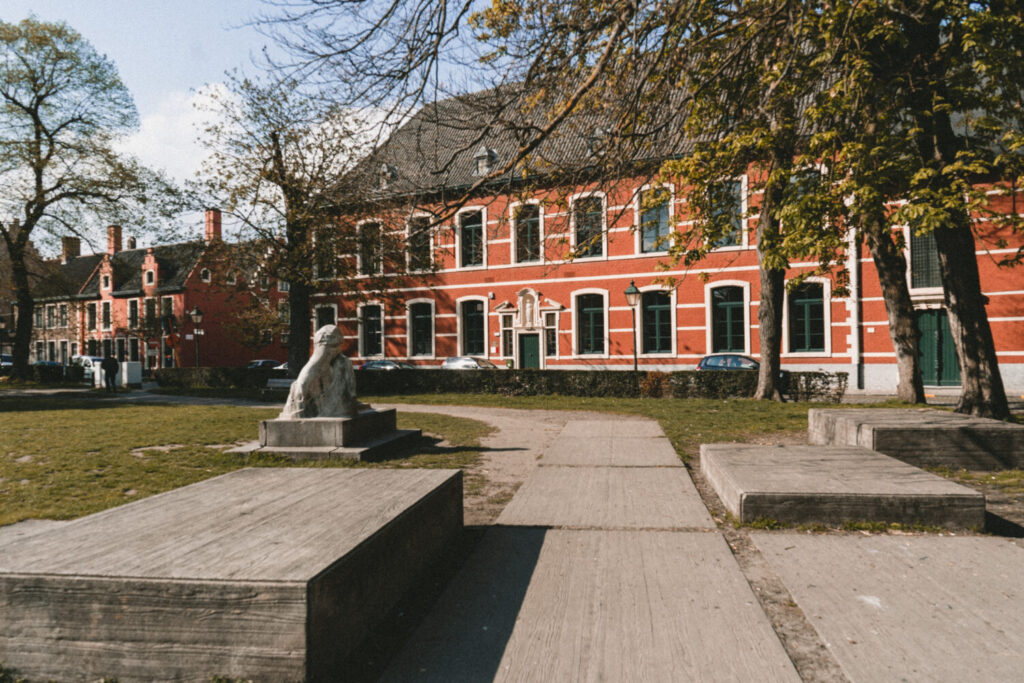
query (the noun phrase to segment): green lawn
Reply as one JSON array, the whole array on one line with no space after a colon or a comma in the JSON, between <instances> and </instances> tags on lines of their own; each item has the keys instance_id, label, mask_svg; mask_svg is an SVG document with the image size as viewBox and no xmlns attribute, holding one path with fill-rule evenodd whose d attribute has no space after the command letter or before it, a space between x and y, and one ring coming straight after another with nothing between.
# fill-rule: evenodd
<instances>
[{"instance_id":1,"label":"green lawn","mask_svg":"<svg viewBox=\"0 0 1024 683\"><path fill-rule=\"evenodd\" d=\"M0 396L0 526L28 518L66 519L87 514L247 466L296 466L292 461L276 456L240 456L223 452L228 445L256 438L257 421L277 416L278 407L253 407L119 404L93 398L20 398ZM372 402L476 405L519 409L580 410L637 415L657 419L683 460L698 455L700 443L731 441L792 442L805 434L807 410L816 404L744 400L574 398L559 396L507 397L492 395L429 395L366 397ZM444 467L467 468L477 461L479 440L492 429L480 422L426 413L400 413L400 428L417 428L446 440L444 445L427 439L415 454L382 463L354 463L347 461L303 463L299 466ZM478 476L467 477L467 492L479 486Z\"/></svg>"},{"instance_id":2,"label":"green lawn","mask_svg":"<svg viewBox=\"0 0 1024 683\"><path fill-rule=\"evenodd\" d=\"M28 518L70 519L248 466L297 466L293 461L273 456L240 456L222 452L225 445L256 438L258 420L276 417L279 409L223 406L169 406L113 404L93 399L16 399L0 397L0 526ZM421 448L407 457L376 464L336 461L299 464L304 466L467 467L477 460L479 439L491 431L491 427L477 421L423 413L399 415L399 428L419 428L448 442L439 446L436 438L425 440ZM161 449L135 450L157 446Z\"/></svg>"}]
</instances>

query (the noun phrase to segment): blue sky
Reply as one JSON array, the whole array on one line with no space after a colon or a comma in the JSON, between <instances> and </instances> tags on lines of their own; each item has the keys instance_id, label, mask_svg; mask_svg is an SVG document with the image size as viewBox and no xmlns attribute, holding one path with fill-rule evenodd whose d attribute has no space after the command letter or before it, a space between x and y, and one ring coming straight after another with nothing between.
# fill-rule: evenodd
<instances>
[{"instance_id":1,"label":"blue sky","mask_svg":"<svg viewBox=\"0 0 1024 683\"><path fill-rule=\"evenodd\" d=\"M247 68L269 40L244 23L267 8L255 0L1 0L0 21L17 22L31 14L44 21L63 20L79 32L99 51L114 61L124 82L134 96L140 114L141 130L127 142L127 148L148 164L163 168L179 180L191 175L198 166L201 149L194 144L193 90L223 81L224 71L238 67Z\"/></svg>"}]
</instances>

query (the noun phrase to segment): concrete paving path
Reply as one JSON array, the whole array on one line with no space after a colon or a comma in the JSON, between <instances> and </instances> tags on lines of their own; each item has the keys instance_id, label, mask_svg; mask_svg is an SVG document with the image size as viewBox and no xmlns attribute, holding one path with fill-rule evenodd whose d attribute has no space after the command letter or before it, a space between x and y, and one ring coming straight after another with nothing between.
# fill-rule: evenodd
<instances>
[{"instance_id":1,"label":"concrete paving path","mask_svg":"<svg viewBox=\"0 0 1024 683\"><path fill-rule=\"evenodd\" d=\"M851 681L1024 681L1024 541L990 537L813 535L786 533L755 533L753 539Z\"/></svg>"},{"instance_id":2,"label":"concrete paving path","mask_svg":"<svg viewBox=\"0 0 1024 683\"><path fill-rule=\"evenodd\" d=\"M691 481L656 422L626 418L600 419L584 416L570 420L546 446L536 467L383 677L384 681L754 681L793 681L800 680L722 536L717 532Z\"/></svg>"}]
</instances>

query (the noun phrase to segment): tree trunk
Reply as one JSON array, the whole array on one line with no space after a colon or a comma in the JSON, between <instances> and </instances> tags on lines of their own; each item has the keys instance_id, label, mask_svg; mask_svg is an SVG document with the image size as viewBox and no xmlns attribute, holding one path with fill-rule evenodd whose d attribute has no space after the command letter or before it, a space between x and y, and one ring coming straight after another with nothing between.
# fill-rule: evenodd
<instances>
[{"instance_id":1,"label":"tree trunk","mask_svg":"<svg viewBox=\"0 0 1024 683\"><path fill-rule=\"evenodd\" d=\"M289 374L293 378L297 376L308 360L309 356L311 329L311 313L310 296L311 288L304 278L297 278L290 284L289 293L289 309L290 313L289 324L288 362Z\"/></svg>"},{"instance_id":2,"label":"tree trunk","mask_svg":"<svg viewBox=\"0 0 1024 683\"><path fill-rule=\"evenodd\" d=\"M779 384L781 365L783 302L785 290L785 269L773 268L767 262L777 260L771 257L771 250L778 247L781 240L780 224L776 214L776 208L781 203L784 189L783 181L770 180L765 187L757 232L757 242L760 282L760 303L758 311L760 358L758 383L754 398L761 399L782 400ZM781 162L788 166L792 158L791 153L788 158Z\"/></svg>"},{"instance_id":3,"label":"tree trunk","mask_svg":"<svg viewBox=\"0 0 1024 683\"><path fill-rule=\"evenodd\" d=\"M897 358L898 384L897 390L899 400L908 403L926 403L921 372L919 343L920 335L906 277L906 260L894 244L887 224L875 222L865 228L865 236L876 267L886 308L890 335Z\"/></svg>"},{"instance_id":4,"label":"tree trunk","mask_svg":"<svg viewBox=\"0 0 1024 683\"><path fill-rule=\"evenodd\" d=\"M955 228L937 228L934 233L944 288L944 296L952 335L958 358L961 376L961 394L955 412L1000 419L1009 418L1009 408L998 364L994 343L985 308L986 299L982 294L974 240L969 223L969 218L965 213Z\"/></svg>"},{"instance_id":5,"label":"tree trunk","mask_svg":"<svg viewBox=\"0 0 1024 683\"><path fill-rule=\"evenodd\" d=\"M15 240L8 243L8 250L11 261L12 277L15 289L15 296L18 308L13 349L13 359L12 378L26 380L31 378L29 360L34 309L34 299L31 292L29 277L22 240Z\"/></svg>"}]
</instances>

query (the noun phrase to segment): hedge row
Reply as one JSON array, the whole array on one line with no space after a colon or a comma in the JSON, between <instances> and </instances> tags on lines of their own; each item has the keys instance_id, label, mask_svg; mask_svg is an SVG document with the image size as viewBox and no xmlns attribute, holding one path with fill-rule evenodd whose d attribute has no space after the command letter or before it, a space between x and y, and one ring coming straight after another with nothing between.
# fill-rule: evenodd
<instances>
[{"instance_id":1,"label":"hedge row","mask_svg":"<svg viewBox=\"0 0 1024 683\"><path fill-rule=\"evenodd\" d=\"M286 373L267 368L219 367L201 367L197 368L164 368L154 370L154 378L161 387L188 388L236 388L257 390L265 387L269 378L277 376L286 377Z\"/></svg>"},{"instance_id":2,"label":"hedge row","mask_svg":"<svg viewBox=\"0 0 1024 683\"><path fill-rule=\"evenodd\" d=\"M84 370L81 366L41 365L29 365L30 374L29 378L32 382L40 384L76 384L84 382ZM0 374L5 375L11 374L12 368L6 366Z\"/></svg>"},{"instance_id":3,"label":"hedge row","mask_svg":"<svg viewBox=\"0 0 1024 683\"><path fill-rule=\"evenodd\" d=\"M563 370L524 370L495 371L394 370L390 371L355 371L358 395L375 396L440 393L487 393L511 396L544 395L554 394L585 397L613 397L724 398L753 396L757 383L757 373L753 371L699 371L654 372ZM283 372L266 369L226 368L182 368L156 370L156 379L161 386L184 388L229 388L258 389L264 387L269 377L286 377ZM847 389L847 374L826 372L793 372L787 374L782 393L791 400L839 402Z\"/></svg>"}]
</instances>

